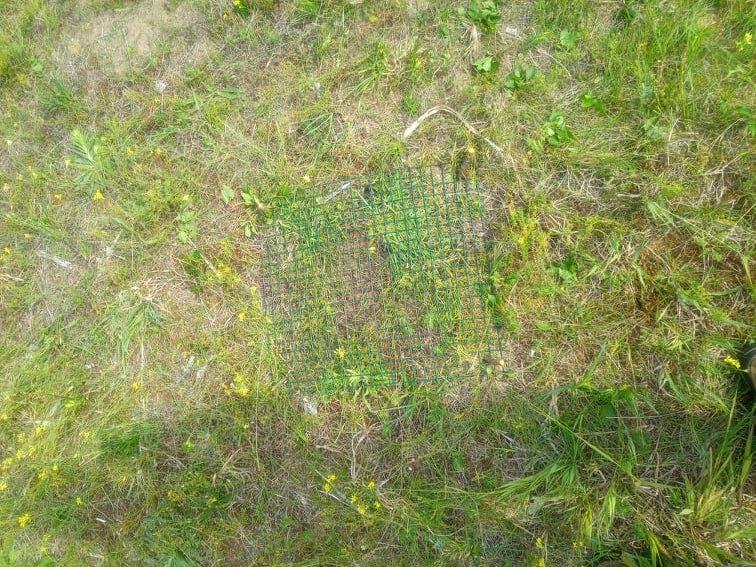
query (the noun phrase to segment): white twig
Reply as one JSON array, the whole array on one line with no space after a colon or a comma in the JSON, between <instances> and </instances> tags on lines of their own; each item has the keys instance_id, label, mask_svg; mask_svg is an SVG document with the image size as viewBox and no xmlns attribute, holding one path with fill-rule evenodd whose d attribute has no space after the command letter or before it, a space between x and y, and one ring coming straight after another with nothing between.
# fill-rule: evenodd
<instances>
[{"instance_id":1,"label":"white twig","mask_svg":"<svg viewBox=\"0 0 756 567\"><path fill-rule=\"evenodd\" d=\"M362 432L356 432L352 437L351 445L352 453L352 459L350 469L350 473L352 481L355 481L357 477L356 464L356 449L362 441L366 438L366 434Z\"/></svg>"},{"instance_id":2,"label":"white twig","mask_svg":"<svg viewBox=\"0 0 756 567\"><path fill-rule=\"evenodd\" d=\"M51 261L58 266L65 269L71 269L75 267L74 264L60 257L50 254L42 250L38 250L37 254L40 258L45 259Z\"/></svg>"},{"instance_id":3,"label":"white twig","mask_svg":"<svg viewBox=\"0 0 756 567\"><path fill-rule=\"evenodd\" d=\"M408 139L423 122L434 115L440 113L447 113L455 118L472 133L480 138L498 153L504 156L505 152L502 148L488 138L484 136L458 112L448 106L438 105L429 109L408 126L403 133L402 138L404 140ZM514 167L513 159L512 163Z\"/></svg>"}]
</instances>

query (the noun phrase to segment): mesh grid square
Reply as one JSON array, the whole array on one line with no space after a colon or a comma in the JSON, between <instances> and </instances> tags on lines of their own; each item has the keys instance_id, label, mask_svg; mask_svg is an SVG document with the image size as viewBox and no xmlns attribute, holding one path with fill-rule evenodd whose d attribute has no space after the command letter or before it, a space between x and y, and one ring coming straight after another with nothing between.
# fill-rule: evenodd
<instances>
[{"instance_id":1,"label":"mesh grid square","mask_svg":"<svg viewBox=\"0 0 756 567\"><path fill-rule=\"evenodd\" d=\"M270 230L263 236L264 265L261 292L263 305L273 324L274 349L280 357L282 373L290 386L328 392L480 374L495 350L495 334L485 308L485 212L476 183L457 179L445 168L399 169L376 177L349 181L330 193L317 191L293 197L279 206Z\"/></svg>"}]
</instances>

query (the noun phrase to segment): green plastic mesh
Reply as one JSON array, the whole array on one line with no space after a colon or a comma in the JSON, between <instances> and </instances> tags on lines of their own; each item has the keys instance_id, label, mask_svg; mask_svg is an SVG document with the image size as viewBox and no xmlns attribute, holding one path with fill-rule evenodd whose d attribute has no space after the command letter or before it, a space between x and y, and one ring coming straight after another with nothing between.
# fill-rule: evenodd
<instances>
[{"instance_id":1,"label":"green plastic mesh","mask_svg":"<svg viewBox=\"0 0 756 567\"><path fill-rule=\"evenodd\" d=\"M273 324L274 349L280 357L282 373L291 386L328 392L480 374L493 350L493 334L484 307L485 244L485 212L479 191L473 182L456 179L442 168L396 170L373 179L353 180L329 191L301 193L280 204L270 230L263 236L264 272L261 289L263 304Z\"/></svg>"}]
</instances>

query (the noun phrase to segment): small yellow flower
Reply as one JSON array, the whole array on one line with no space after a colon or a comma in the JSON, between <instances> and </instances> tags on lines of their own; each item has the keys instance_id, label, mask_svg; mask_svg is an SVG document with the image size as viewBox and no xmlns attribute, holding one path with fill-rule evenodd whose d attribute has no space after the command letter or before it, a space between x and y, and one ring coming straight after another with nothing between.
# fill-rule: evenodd
<instances>
[{"instance_id":1,"label":"small yellow flower","mask_svg":"<svg viewBox=\"0 0 756 567\"><path fill-rule=\"evenodd\" d=\"M343 360L345 358L346 352L344 348L342 347L338 347L338 348L334 350L334 353L338 358Z\"/></svg>"},{"instance_id":2,"label":"small yellow flower","mask_svg":"<svg viewBox=\"0 0 756 567\"><path fill-rule=\"evenodd\" d=\"M53 473L57 473L59 469L58 465L56 464L54 464L51 468L51 472Z\"/></svg>"},{"instance_id":3,"label":"small yellow flower","mask_svg":"<svg viewBox=\"0 0 756 567\"><path fill-rule=\"evenodd\" d=\"M182 200L186 202L190 200L191 198L192 197L188 194L183 194L182 196Z\"/></svg>"},{"instance_id":4,"label":"small yellow flower","mask_svg":"<svg viewBox=\"0 0 756 567\"><path fill-rule=\"evenodd\" d=\"M17 518L17 520L19 527L24 528L29 522L31 518L29 513L25 513Z\"/></svg>"},{"instance_id":5,"label":"small yellow flower","mask_svg":"<svg viewBox=\"0 0 756 567\"><path fill-rule=\"evenodd\" d=\"M367 508L366 506L362 504L358 504L356 507L356 509L360 515L365 515L367 512Z\"/></svg>"},{"instance_id":6,"label":"small yellow flower","mask_svg":"<svg viewBox=\"0 0 756 567\"><path fill-rule=\"evenodd\" d=\"M77 506L82 506L83 504L83 499L79 496L77 496L75 500Z\"/></svg>"},{"instance_id":7,"label":"small yellow flower","mask_svg":"<svg viewBox=\"0 0 756 567\"><path fill-rule=\"evenodd\" d=\"M543 544L542 538L540 536L536 538L535 543L536 548L541 549L543 549L544 545Z\"/></svg>"},{"instance_id":8,"label":"small yellow flower","mask_svg":"<svg viewBox=\"0 0 756 567\"><path fill-rule=\"evenodd\" d=\"M4 254L8 255L11 254L11 250L12 251L10 247L6 246L3 250Z\"/></svg>"},{"instance_id":9,"label":"small yellow flower","mask_svg":"<svg viewBox=\"0 0 756 567\"><path fill-rule=\"evenodd\" d=\"M374 489L376 485L375 481L374 480L370 480L366 485L368 489Z\"/></svg>"},{"instance_id":10,"label":"small yellow flower","mask_svg":"<svg viewBox=\"0 0 756 567\"><path fill-rule=\"evenodd\" d=\"M467 149L467 153L470 155L474 155L476 154L476 150L474 146L468 146Z\"/></svg>"},{"instance_id":11,"label":"small yellow flower","mask_svg":"<svg viewBox=\"0 0 756 567\"><path fill-rule=\"evenodd\" d=\"M240 374L234 375L233 382L239 384L243 382L243 376Z\"/></svg>"},{"instance_id":12,"label":"small yellow flower","mask_svg":"<svg viewBox=\"0 0 756 567\"><path fill-rule=\"evenodd\" d=\"M6 490L8 485L7 486L7 482L3 482L5 481L1 482L0 483L0 492Z\"/></svg>"},{"instance_id":13,"label":"small yellow flower","mask_svg":"<svg viewBox=\"0 0 756 567\"><path fill-rule=\"evenodd\" d=\"M308 184L312 181L311 180L309 176L309 175L305 175L302 177L302 181L306 184Z\"/></svg>"},{"instance_id":14,"label":"small yellow flower","mask_svg":"<svg viewBox=\"0 0 756 567\"><path fill-rule=\"evenodd\" d=\"M240 322L241 322L245 320L246 316L246 312L242 311L237 314L237 317Z\"/></svg>"},{"instance_id":15,"label":"small yellow flower","mask_svg":"<svg viewBox=\"0 0 756 567\"><path fill-rule=\"evenodd\" d=\"M140 390L142 386L140 382L138 381L133 381L130 386L133 391L138 391Z\"/></svg>"},{"instance_id":16,"label":"small yellow flower","mask_svg":"<svg viewBox=\"0 0 756 567\"><path fill-rule=\"evenodd\" d=\"M350 502L353 504L357 502L358 498L356 494L354 493L353 492L350 496Z\"/></svg>"},{"instance_id":17,"label":"small yellow flower","mask_svg":"<svg viewBox=\"0 0 756 567\"><path fill-rule=\"evenodd\" d=\"M733 368L740 369L741 367L740 362L735 358L729 355L728 355L724 358L724 362L729 365L735 367Z\"/></svg>"},{"instance_id":18,"label":"small yellow flower","mask_svg":"<svg viewBox=\"0 0 756 567\"><path fill-rule=\"evenodd\" d=\"M249 388L245 386L240 386L235 389L235 390L238 395L242 397L246 397L249 393Z\"/></svg>"},{"instance_id":19,"label":"small yellow flower","mask_svg":"<svg viewBox=\"0 0 756 567\"><path fill-rule=\"evenodd\" d=\"M750 46L752 42L752 36L751 32L746 32L741 40L736 41L736 46L740 52L747 46Z\"/></svg>"},{"instance_id":20,"label":"small yellow flower","mask_svg":"<svg viewBox=\"0 0 756 567\"><path fill-rule=\"evenodd\" d=\"M334 474L330 474L326 476L322 489L323 488L323 492L329 493L331 492L333 483L336 481L336 475Z\"/></svg>"},{"instance_id":21,"label":"small yellow flower","mask_svg":"<svg viewBox=\"0 0 756 567\"><path fill-rule=\"evenodd\" d=\"M376 510L380 508L381 508L381 504L377 499L375 502L374 500L373 506Z\"/></svg>"},{"instance_id":22,"label":"small yellow flower","mask_svg":"<svg viewBox=\"0 0 756 567\"><path fill-rule=\"evenodd\" d=\"M52 196L57 200L61 200L62 198L62 194L60 193L56 193Z\"/></svg>"},{"instance_id":23,"label":"small yellow flower","mask_svg":"<svg viewBox=\"0 0 756 567\"><path fill-rule=\"evenodd\" d=\"M92 197L92 200L96 201L103 200L104 196L100 189L96 189Z\"/></svg>"}]
</instances>

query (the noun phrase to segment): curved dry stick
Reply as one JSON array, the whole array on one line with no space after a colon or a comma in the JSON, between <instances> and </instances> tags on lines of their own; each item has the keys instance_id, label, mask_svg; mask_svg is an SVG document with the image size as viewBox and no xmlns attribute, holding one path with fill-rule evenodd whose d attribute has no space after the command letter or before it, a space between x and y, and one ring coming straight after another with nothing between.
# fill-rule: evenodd
<instances>
[{"instance_id":1,"label":"curved dry stick","mask_svg":"<svg viewBox=\"0 0 756 567\"><path fill-rule=\"evenodd\" d=\"M443 105L439 105L431 108L424 113L408 126L405 130L402 136L402 140L408 139L420 125L423 122L428 118L439 113L446 113L451 115L461 122L469 131L480 138L496 151L503 156L505 153L503 149L492 141L484 136L458 112L451 108ZM514 160L510 157L514 167Z\"/></svg>"}]
</instances>

